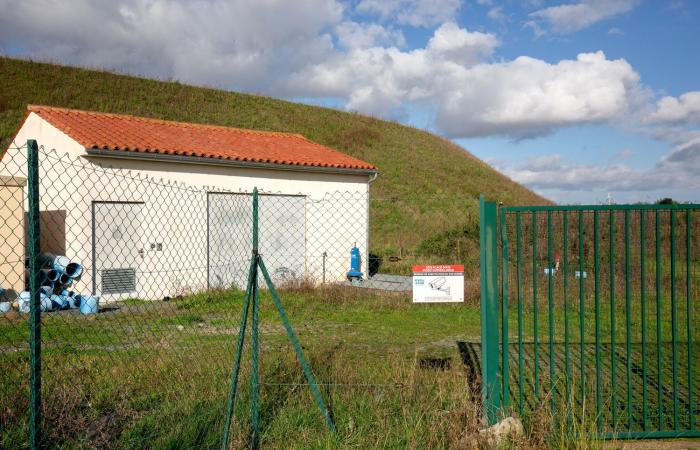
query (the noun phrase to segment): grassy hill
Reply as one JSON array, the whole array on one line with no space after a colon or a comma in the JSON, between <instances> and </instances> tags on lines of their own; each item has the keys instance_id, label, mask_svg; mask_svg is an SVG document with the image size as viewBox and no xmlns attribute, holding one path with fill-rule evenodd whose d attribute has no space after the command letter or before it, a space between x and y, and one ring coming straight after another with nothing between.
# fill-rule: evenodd
<instances>
[{"instance_id":1,"label":"grassy hill","mask_svg":"<svg viewBox=\"0 0 700 450\"><path fill-rule=\"evenodd\" d=\"M449 254L473 253L478 237L478 194L509 204L540 204L548 202L526 188L512 181L450 141L421 130L362 115L259 96L127 76L104 72L0 57L0 143L4 149L19 125L29 103L127 114L173 120L299 133L310 139L375 164L382 173L372 186L371 221L372 249L379 254L411 254L443 256Z\"/></svg>"}]
</instances>

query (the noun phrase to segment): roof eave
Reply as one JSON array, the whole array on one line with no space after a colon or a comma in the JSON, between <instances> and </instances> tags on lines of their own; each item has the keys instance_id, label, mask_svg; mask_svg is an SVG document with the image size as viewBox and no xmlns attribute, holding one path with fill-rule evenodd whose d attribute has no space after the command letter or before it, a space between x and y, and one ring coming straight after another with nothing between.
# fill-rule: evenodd
<instances>
[{"instance_id":1,"label":"roof eave","mask_svg":"<svg viewBox=\"0 0 700 450\"><path fill-rule=\"evenodd\" d=\"M347 168L320 166L309 166L289 164L266 163L260 162L233 160L192 156L174 155L159 153L150 153L131 151L121 151L87 148L86 149L87 156L95 156L119 159L145 160L186 163L205 165L212 165L244 168L291 171L359 175L364 175L371 176L377 174L379 170L373 169Z\"/></svg>"}]
</instances>

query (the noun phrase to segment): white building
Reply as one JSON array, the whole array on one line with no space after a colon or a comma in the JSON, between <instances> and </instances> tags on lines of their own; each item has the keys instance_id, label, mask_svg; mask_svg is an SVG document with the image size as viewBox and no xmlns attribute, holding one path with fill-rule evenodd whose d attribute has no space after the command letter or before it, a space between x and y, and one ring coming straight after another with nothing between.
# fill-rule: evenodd
<instances>
[{"instance_id":1,"label":"white building","mask_svg":"<svg viewBox=\"0 0 700 450\"><path fill-rule=\"evenodd\" d=\"M297 134L248 130L40 106L31 106L11 145L0 162L0 175L27 178L26 140L35 138L40 146L41 250L64 255L83 264L85 271L74 291L99 295L108 300L133 297L155 299L216 287L243 286L251 254L251 192L255 186L260 192L260 251L273 277L280 282L306 279L314 282L342 280L348 270L350 249L356 244L365 259L368 250L369 186L378 170L370 164L305 139Z\"/></svg>"}]
</instances>

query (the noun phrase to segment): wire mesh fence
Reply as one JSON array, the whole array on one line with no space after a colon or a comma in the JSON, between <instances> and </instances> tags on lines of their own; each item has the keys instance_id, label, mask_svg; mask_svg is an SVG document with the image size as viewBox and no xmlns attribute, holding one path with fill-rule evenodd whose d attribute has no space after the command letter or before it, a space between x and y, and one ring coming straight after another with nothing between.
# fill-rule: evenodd
<instances>
[{"instance_id":1,"label":"wire mesh fence","mask_svg":"<svg viewBox=\"0 0 700 450\"><path fill-rule=\"evenodd\" d=\"M38 148L38 217L40 232L37 276L41 327L41 439L46 446L141 447L186 434L199 447L217 447L223 434L226 400L252 250L252 196L250 190L235 191L225 186L199 186L174 180L158 170L129 169L124 161L113 167L108 159L96 159L42 147ZM383 307L383 293L405 297L411 293L411 263L464 262L475 256L468 250L470 233L460 230L455 238L466 243L453 252L439 239L422 249L399 240L371 241L369 188L365 183L353 191L328 190L309 193L261 192L259 197L260 251L273 282L292 303L291 318L302 343L312 349L307 355L332 414L343 414L340 398L350 403L361 394L387 414L392 414L380 392L400 392L411 375L401 356L396 363L388 354L412 354L417 341L412 337L390 339L391 328L382 329L388 345L376 349L362 321L326 321L324 315L334 308L315 310L320 298L352 306L358 297ZM26 444L30 409L30 284L27 180L30 167L26 145L12 145L0 160L2 211L0 226L0 284L3 288L0 317L0 443L9 447ZM261 276L261 367L262 423L273 421L276 407L315 411L313 396L299 393L306 385ZM245 388L240 393L231 445L236 448L249 444L247 413L252 398ZM358 354L382 364L367 364L363 374L350 373ZM315 422L295 425L323 435L325 426L320 414ZM360 275L349 276L353 248L361 255ZM249 367L242 366L241 383L248 383L252 374ZM153 429L171 426L175 429L157 434ZM350 356L337 356L348 347Z\"/></svg>"}]
</instances>

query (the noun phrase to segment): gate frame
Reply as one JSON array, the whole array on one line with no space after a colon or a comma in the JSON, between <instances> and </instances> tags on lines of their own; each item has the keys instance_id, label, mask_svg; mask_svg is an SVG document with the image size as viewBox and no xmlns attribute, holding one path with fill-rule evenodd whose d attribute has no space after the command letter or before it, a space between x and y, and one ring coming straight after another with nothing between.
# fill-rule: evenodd
<instances>
[{"instance_id":1,"label":"gate frame","mask_svg":"<svg viewBox=\"0 0 700 450\"><path fill-rule=\"evenodd\" d=\"M609 212L614 219L613 213L619 211L625 214L625 236L626 252L629 252L628 220L630 211L640 212L655 211L658 223L659 211L669 211L671 223L671 240L675 243L675 231L673 227L677 212L685 212L688 221L686 231L687 236L686 259L691 261L691 211L700 211L700 204L650 204L515 206L504 207L500 204L487 201L480 195L480 266L481 288L481 355L483 418L488 427L493 425L504 416L509 403L508 368L508 303L501 298L508 293L508 248L506 222L506 213L516 213L518 221L520 213L536 213L546 212L550 217L553 212L575 212L579 214L579 223L584 212L594 213L595 218L601 212ZM694 420L693 380L690 376L690 410L688 429L679 429L676 420L674 424L675 429L609 432L597 430L596 437L606 439L681 438L700 437L700 429ZM693 371L693 340L690 313L687 322L689 341L688 345L689 373ZM690 302L698 297L697 293L691 296L691 274L688 270L686 284L688 300L686 306L690 312ZM501 231L501 261L499 262L498 226ZM551 218L548 222L548 239L551 240ZM675 305L675 288L671 288L672 304ZM656 244L658 253L659 231L657 225ZM500 274L502 292L497 288ZM550 245L548 249L550 263L552 258ZM677 384L674 374L674 392ZM625 276L629 279L629 266ZM675 314L673 314L673 326L675 327ZM551 280L550 276L550 299L551 303ZM611 238L615 235L611 227ZM596 265L596 279L599 272ZM502 317L499 318L499 306Z\"/></svg>"},{"instance_id":2,"label":"gate frame","mask_svg":"<svg viewBox=\"0 0 700 450\"><path fill-rule=\"evenodd\" d=\"M493 202L487 202L482 194L480 198L480 264L481 298L481 341L482 399L484 409L483 413L484 419L489 426L495 424L502 413L500 400L501 382L499 371L499 333L500 329L498 315L499 296L498 289L498 247L497 224L497 204Z\"/></svg>"}]
</instances>

